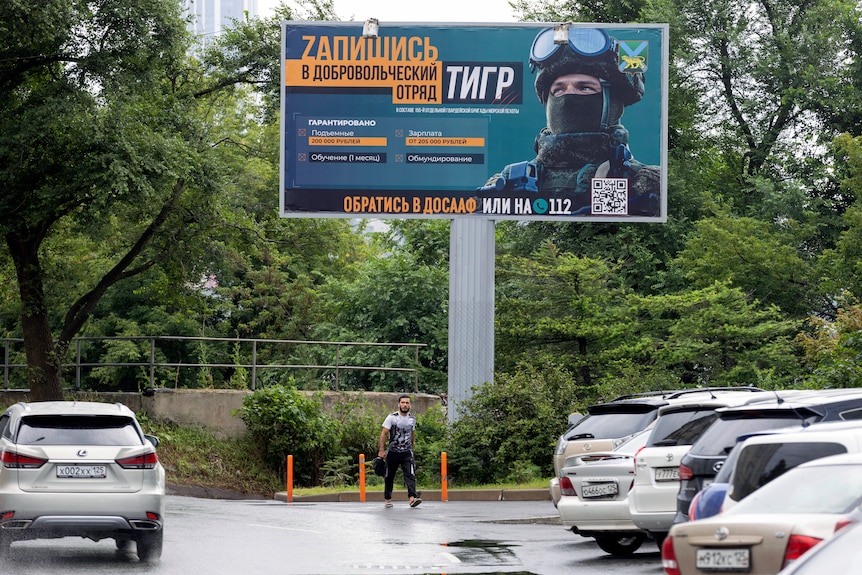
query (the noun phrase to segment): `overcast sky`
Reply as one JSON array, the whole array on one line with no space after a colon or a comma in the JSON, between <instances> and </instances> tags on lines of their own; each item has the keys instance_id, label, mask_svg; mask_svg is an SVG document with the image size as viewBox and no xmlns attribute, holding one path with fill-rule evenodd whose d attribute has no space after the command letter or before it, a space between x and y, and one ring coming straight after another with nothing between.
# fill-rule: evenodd
<instances>
[{"instance_id":1,"label":"overcast sky","mask_svg":"<svg viewBox=\"0 0 862 575\"><path fill-rule=\"evenodd\" d=\"M369 18L376 18L382 22L458 22L462 23L483 22L515 22L515 18L507 0L427 0L423 1L411 0L334 0L335 12L341 20L352 20L363 21ZM267 10L278 4L280 0L257 0L262 15L267 15ZM295 2L285 0L287 5L296 6Z\"/></svg>"}]
</instances>

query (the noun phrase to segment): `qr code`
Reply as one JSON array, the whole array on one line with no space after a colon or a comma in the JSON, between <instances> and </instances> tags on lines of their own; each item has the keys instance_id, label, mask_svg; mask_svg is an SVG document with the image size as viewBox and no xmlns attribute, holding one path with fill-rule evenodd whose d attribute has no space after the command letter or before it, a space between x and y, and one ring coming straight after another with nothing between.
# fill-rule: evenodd
<instances>
[{"instance_id":1,"label":"qr code","mask_svg":"<svg viewBox=\"0 0 862 575\"><path fill-rule=\"evenodd\" d=\"M624 178L594 178L592 181L591 199L592 209L591 213L594 215L628 215L628 180Z\"/></svg>"}]
</instances>

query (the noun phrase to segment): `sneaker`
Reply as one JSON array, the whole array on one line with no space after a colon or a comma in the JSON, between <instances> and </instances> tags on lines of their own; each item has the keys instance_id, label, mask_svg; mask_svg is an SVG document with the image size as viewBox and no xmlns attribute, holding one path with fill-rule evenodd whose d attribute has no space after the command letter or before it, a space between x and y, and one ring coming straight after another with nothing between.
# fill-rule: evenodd
<instances>
[{"instance_id":1,"label":"sneaker","mask_svg":"<svg viewBox=\"0 0 862 575\"><path fill-rule=\"evenodd\" d=\"M410 506L411 508L416 507L422 503L422 499L418 497L416 497L410 501Z\"/></svg>"},{"instance_id":2,"label":"sneaker","mask_svg":"<svg viewBox=\"0 0 862 575\"><path fill-rule=\"evenodd\" d=\"M392 502L390 501L386 501L384 505L385 508L392 508L393 506Z\"/></svg>"}]
</instances>

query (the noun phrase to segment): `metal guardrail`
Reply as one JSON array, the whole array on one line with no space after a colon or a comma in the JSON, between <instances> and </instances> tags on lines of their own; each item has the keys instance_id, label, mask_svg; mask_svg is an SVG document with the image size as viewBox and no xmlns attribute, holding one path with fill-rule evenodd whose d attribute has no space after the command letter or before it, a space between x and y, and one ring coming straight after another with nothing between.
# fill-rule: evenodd
<instances>
[{"instance_id":1,"label":"metal guardrail","mask_svg":"<svg viewBox=\"0 0 862 575\"><path fill-rule=\"evenodd\" d=\"M412 348L414 352L414 365L419 366L419 350L428 344L405 343L334 342L330 341L284 340L245 338L222 338L179 336L130 336L126 337L87 337L73 338L72 342L75 350L75 363L63 363L62 368L75 368L75 391L81 388L82 369L94 367L149 367L149 382L151 388L155 387L155 373L157 368L245 368L251 371L250 384L251 391L257 388L257 372L262 369L321 369L335 371L335 391L339 391L340 372L346 370L397 372L412 373L414 377L414 392L418 394L418 382L419 372L417 367L395 367L344 365L340 364L341 350L345 347L371 347ZM251 361L247 363L234 362L218 363L156 362L157 341L183 341L224 342L251 346ZM259 346L264 344L330 346L335 346L335 364L284 364L258 363ZM91 341L149 341L149 361L111 362L82 362L82 344ZM10 363L12 343L23 345L23 338L0 338L4 348L3 370L4 376L4 389L9 391L10 370L15 369L26 368L27 364L17 363Z\"/></svg>"}]
</instances>

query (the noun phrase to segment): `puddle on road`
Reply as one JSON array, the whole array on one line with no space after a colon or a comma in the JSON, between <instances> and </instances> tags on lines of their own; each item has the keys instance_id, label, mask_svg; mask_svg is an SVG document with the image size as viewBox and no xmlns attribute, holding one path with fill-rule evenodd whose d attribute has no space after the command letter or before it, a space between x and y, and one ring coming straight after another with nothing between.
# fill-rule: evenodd
<instances>
[{"instance_id":1,"label":"puddle on road","mask_svg":"<svg viewBox=\"0 0 862 575\"><path fill-rule=\"evenodd\" d=\"M444 543L440 545L445 548L463 563L468 564L492 565L497 564L507 564L513 561L516 557L511 548L517 545L490 540L473 539Z\"/></svg>"}]
</instances>

